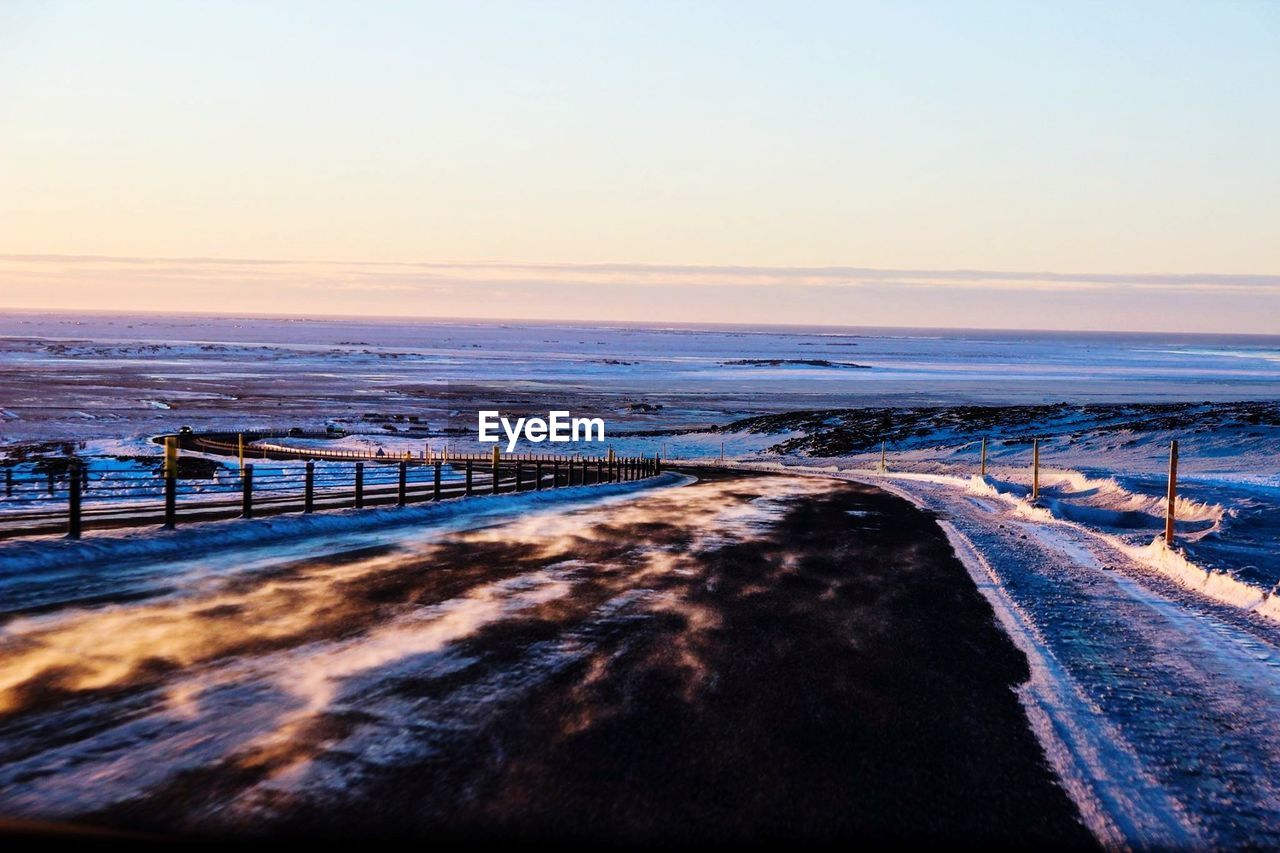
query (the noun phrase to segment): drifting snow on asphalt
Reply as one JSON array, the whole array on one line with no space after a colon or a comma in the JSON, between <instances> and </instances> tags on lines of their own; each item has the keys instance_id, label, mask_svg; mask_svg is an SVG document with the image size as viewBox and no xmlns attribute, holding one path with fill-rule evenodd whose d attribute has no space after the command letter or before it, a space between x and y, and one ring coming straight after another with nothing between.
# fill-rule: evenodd
<instances>
[{"instance_id":1,"label":"drifting snow on asphalt","mask_svg":"<svg viewBox=\"0 0 1280 853\"><path fill-rule=\"evenodd\" d=\"M1033 678L1023 689L1024 703L1049 756L1098 837L1108 842L1153 846L1280 844L1280 627L1260 613L1215 600L1135 558L1122 541L1044 512L1030 512L1015 503L975 495L971 484L949 478L846 475L880 483L939 514L956 549L1014 637L1032 661Z\"/></svg>"}]
</instances>

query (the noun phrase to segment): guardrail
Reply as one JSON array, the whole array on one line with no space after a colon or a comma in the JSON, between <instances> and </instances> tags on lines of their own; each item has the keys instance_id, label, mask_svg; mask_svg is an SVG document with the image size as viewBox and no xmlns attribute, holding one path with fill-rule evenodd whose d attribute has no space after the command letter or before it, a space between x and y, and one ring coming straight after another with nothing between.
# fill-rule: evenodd
<instances>
[{"instance_id":1,"label":"guardrail","mask_svg":"<svg viewBox=\"0 0 1280 853\"><path fill-rule=\"evenodd\" d=\"M663 466L659 458L602 456L590 458L501 454L395 458L366 453L303 448L251 445L189 434L161 436L167 448L163 468L157 472L106 468L107 461L73 457L41 461L45 470L16 474L12 464L4 468L5 488L0 514L0 539L62 533L78 539L84 530L156 525L169 530L184 522L351 508L405 506L409 503L631 481L660 474ZM211 477L183 476L179 453L182 448L255 459L290 458L306 459L300 467L244 462L234 468L214 467Z\"/></svg>"}]
</instances>

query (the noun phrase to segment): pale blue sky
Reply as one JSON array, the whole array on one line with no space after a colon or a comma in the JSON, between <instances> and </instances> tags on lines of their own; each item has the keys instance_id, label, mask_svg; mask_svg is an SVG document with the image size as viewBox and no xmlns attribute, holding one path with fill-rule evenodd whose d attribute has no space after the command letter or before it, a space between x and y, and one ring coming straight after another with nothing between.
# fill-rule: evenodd
<instances>
[{"instance_id":1,"label":"pale blue sky","mask_svg":"<svg viewBox=\"0 0 1280 853\"><path fill-rule=\"evenodd\" d=\"M682 307L716 314L728 288L754 288L736 320L766 321L803 280L803 315L778 319L838 323L850 304L863 306L851 323L947 319L956 325L1012 325L1280 331L1280 82L1280 2L1152 3L453 3L0 2L0 255L0 306L211 308L145 267L127 277L88 272L82 262L14 256L95 255L140 258L281 259L303 263L485 262L450 278L460 284L443 297L440 276L397 276L396 291L380 290L344 265L306 274L308 311L389 313L385 298L414 313L490 316L499 289L513 316L609 317L608 292L629 304L682 285L704 289ZM849 272L809 282L814 266L891 271L1006 271L1024 274L993 287L981 274L961 285L947 276L901 288ZM264 292L260 278L226 278L224 293L255 293L274 310L289 310L303 281ZM1036 276L1045 271L1119 276L1101 287ZM769 267L773 276L703 274L697 266ZM1124 274L1201 274L1156 289ZM492 274L492 262L541 264L538 275ZM1046 323L1026 320L1063 301L1081 306ZM619 264L606 283L574 267ZM1227 274L1252 274L1247 291L1221 284ZM676 318L656 304L653 319Z\"/></svg>"}]
</instances>

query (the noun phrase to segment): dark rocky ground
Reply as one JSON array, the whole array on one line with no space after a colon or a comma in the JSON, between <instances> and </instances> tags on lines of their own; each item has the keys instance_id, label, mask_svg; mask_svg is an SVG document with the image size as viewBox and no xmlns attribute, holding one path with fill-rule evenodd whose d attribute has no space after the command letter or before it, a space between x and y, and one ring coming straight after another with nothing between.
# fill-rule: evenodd
<instances>
[{"instance_id":1,"label":"dark rocky ground","mask_svg":"<svg viewBox=\"0 0 1280 853\"><path fill-rule=\"evenodd\" d=\"M794 431L804 434L785 439L769 449L781 453L801 453L821 457L867 452L878 448L882 440L901 450L922 443L979 437L1000 432L1003 444L1028 443L1034 438L1077 437L1090 434L1133 433L1176 430L1188 435L1231 429L1280 427L1280 402L1203 403L1140 403L1077 405L1063 403L1038 405L914 407L869 407L789 412L742 419L718 427L716 431L768 434Z\"/></svg>"}]
</instances>

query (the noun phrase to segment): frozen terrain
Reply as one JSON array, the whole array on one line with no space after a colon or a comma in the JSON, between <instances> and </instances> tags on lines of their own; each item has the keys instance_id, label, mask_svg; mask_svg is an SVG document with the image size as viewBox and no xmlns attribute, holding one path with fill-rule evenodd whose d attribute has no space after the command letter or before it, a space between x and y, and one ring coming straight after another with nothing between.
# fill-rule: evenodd
<instances>
[{"instance_id":1,"label":"frozen terrain","mask_svg":"<svg viewBox=\"0 0 1280 853\"><path fill-rule=\"evenodd\" d=\"M200 430L269 429L280 444L407 453L486 450L474 441L474 412L481 407L528 415L558 408L606 419L610 448L680 461L716 461L874 482L937 514L953 546L1032 665L1020 697L1042 745L1095 835L1107 843L1178 847L1280 844L1280 757L1270 745L1280 739L1280 338L898 331L894 330L592 327L587 325L38 315L0 317L0 453L20 485L0 511L65 504L64 466L70 453L90 461L89 503L155 499L159 458L151 436L186 424ZM0 550L0 586L10 639L43 625L116 612L121 598L205 594L299 553L244 558L216 571L202 561L122 565L41 575L55 542L31 539ZM497 619L573 599L578 567L547 566L475 587L478 603L459 592L466 618ZM177 733L169 746L217 752L243 733L184 730L181 692L157 706L153 695L137 707L139 732ZM25 765L40 781L12 805L123 808L61 787L69 777L37 770L70 758L43 748ZM238 487L235 459L189 453L179 495L183 501L211 500ZM210 688L207 708L246 707L280 691L253 663ZM100 736L85 719L86 778L126 779L133 770L109 757L133 736L127 727ZM1162 541L1165 475L1172 440L1181 452L1176 538L1171 549ZM400 534L348 529L333 515L334 532L376 549ZM347 488L349 474L340 463L317 463L320 487ZM263 468L294 491L301 461L281 460ZM1032 440L1041 447L1040 498L1030 501ZM163 666L138 657L124 677L147 679ZM524 452L599 453L599 445L521 448ZM341 747L324 761L324 779L343 779ZM289 438L288 428L326 429L334 438ZM133 714L132 698L95 694ZM9 696L44 696L34 681ZM429 610L423 618L449 621L452 612ZM985 439L989 465L979 477L980 449ZM306 697L288 694L289 707L306 707ZM382 557L355 558L362 572ZM11 798L29 777L11 777ZM289 766L272 751L264 765ZM353 749L366 762L372 741ZM716 519L735 537L734 518Z\"/></svg>"},{"instance_id":2,"label":"frozen terrain","mask_svg":"<svg viewBox=\"0 0 1280 853\"><path fill-rule=\"evenodd\" d=\"M477 406L521 413L563 408L605 417L614 433L717 424L756 414L860 405L951 405L975 403L1250 400L1280 398L1280 340L1272 338L816 328L646 327L391 320L273 319L246 317L11 314L0 318L0 442L125 438L186 423L198 429L321 427L329 420L388 436L426 438L452 428L471 433Z\"/></svg>"}]
</instances>

